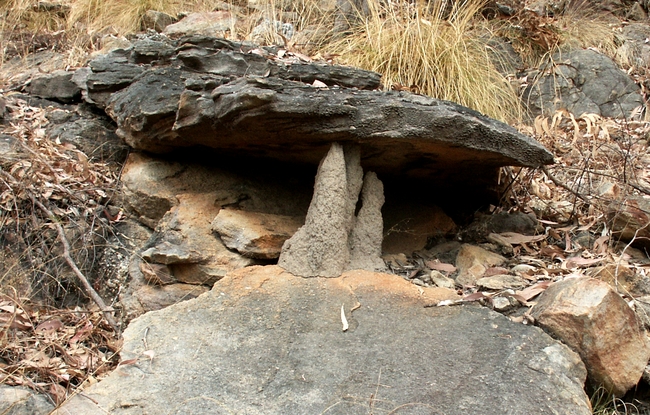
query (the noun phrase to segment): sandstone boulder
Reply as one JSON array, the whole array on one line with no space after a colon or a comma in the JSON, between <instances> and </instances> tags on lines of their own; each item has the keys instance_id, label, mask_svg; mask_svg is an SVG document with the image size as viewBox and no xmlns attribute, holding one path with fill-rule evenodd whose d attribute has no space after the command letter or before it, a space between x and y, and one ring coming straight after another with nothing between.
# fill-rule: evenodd
<instances>
[{"instance_id":1,"label":"sandstone boulder","mask_svg":"<svg viewBox=\"0 0 650 415\"><path fill-rule=\"evenodd\" d=\"M123 415L136 413L195 414L245 413L253 415L390 413L466 415L539 414L591 415L590 404L582 386L587 373L577 354L550 338L538 328L517 324L488 309L473 306L424 307L442 300L458 298L452 290L415 286L397 276L361 271L346 272L341 278L298 278L276 266L243 268L218 282L213 290L197 298L139 317L125 329L121 360L135 359L136 363L121 366L103 380L68 400L55 414L106 414ZM343 329L341 306L349 327Z\"/></svg>"},{"instance_id":2,"label":"sandstone boulder","mask_svg":"<svg viewBox=\"0 0 650 415\"><path fill-rule=\"evenodd\" d=\"M164 153L180 148L203 146L226 152L274 158L279 160L317 165L333 142L361 145L363 167L379 174L406 175L427 179L432 187L457 190L459 183L480 190L496 184L498 167L508 165L535 167L553 162L553 156L538 143L508 126L459 105L409 93L376 91L380 78L376 73L341 66L302 61L289 55L280 57L277 49L204 36L193 35L174 40L136 39L131 47L114 51L91 62L86 84L88 99L105 109L118 125L118 134L135 149ZM328 87L312 86L315 80Z\"/></svg>"},{"instance_id":3,"label":"sandstone boulder","mask_svg":"<svg viewBox=\"0 0 650 415\"><path fill-rule=\"evenodd\" d=\"M45 396L40 395L29 389L24 387L13 387L4 385L0 385L0 413L10 415L45 415L51 413L55 406Z\"/></svg>"},{"instance_id":4,"label":"sandstone boulder","mask_svg":"<svg viewBox=\"0 0 650 415\"><path fill-rule=\"evenodd\" d=\"M619 397L637 384L641 377L650 357L650 347L646 333L634 312L628 305L606 282L584 277L568 279L551 285L541 296L531 312L537 324L554 337L559 339L577 352L585 363L591 383L597 387L601 385Z\"/></svg>"},{"instance_id":5,"label":"sandstone boulder","mask_svg":"<svg viewBox=\"0 0 650 415\"><path fill-rule=\"evenodd\" d=\"M294 216L278 215L229 209L221 209L211 224L212 230L218 234L225 245L230 249L235 250L246 257L266 259L274 259L279 257L284 242L292 236L304 223L304 216Z\"/></svg>"},{"instance_id":6,"label":"sandstone boulder","mask_svg":"<svg viewBox=\"0 0 650 415\"><path fill-rule=\"evenodd\" d=\"M475 284L485 273L488 268L501 265L505 262L505 258L499 255L477 246L467 244L463 244L460 248L456 257L456 266L458 269L458 274L456 278L456 282L461 285L470 286Z\"/></svg>"},{"instance_id":7,"label":"sandstone boulder","mask_svg":"<svg viewBox=\"0 0 650 415\"><path fill-rule=\"evenodd\" d=\"M189 34L199 34L209 36L216 36L225 32L234 30L236 19L229 11L215 11L213 12L200 12L190 14L176 23L166 25L163 32L170 36L181 36Z\"/></svg>"}]
</instances>

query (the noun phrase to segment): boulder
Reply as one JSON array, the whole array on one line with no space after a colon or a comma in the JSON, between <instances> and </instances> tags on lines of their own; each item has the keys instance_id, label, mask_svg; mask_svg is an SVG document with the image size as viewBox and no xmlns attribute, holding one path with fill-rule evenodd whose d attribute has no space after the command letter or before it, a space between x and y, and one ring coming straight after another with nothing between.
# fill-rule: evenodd
<instances>
[{"instance_id":1,"label":"boulder","mask_svg":"<svg viewBox=\"0 0 650 415\"><path fill-rule=\"evenodd\" d=\"M212 12L202 12L192 13L180 20L179 22L167 25L162 32L169 36L181 36L191 34L198 34L208 36L214 36L225 33L227 31L233 31L237 20L229 11L216 11Z\"/></svg>"},{"instance_id":2,"label":"boulder","mask_svg":"<svg viewBox=\"0 0 650 415\"><path fill-rule=\"evenodd\" d=\"M71 80L75 72L61 70L57 70L49 74L43 74L32 79L26 90L31 94L46 99L52 99L60 102L67 103L78 101L81 99L81 88Z\"/></svg>"},{"instance_id":3,"label":"boulder","mask_svg":"<svg viewBox=\"0 0 650 415\"><path fill-rule=\"evenodd\" d=\"M137 313L132 313L136 310L131 310L130 316L133 317L135 314L140 315L147 312L159 310L172 305L195 298L209 290L207 287L190 284L176 283L178 284L171 284L159 287L145 284L134 291L133 296L139 303L140 308Z\"/></svg>"},{"instance_id":4,"label":"boulder","mask_svg":"<svg viewBox=\"0 0 650 415\"><path fill-rule=\"evenodd\" d=\"M553 284L546 289L530 312L537 324L554 337L561 340L580 355L588 371L590 382L597 387L601 385L616 396L621 396L637 384L641 377L650 357L650 346L646 333L634 312L622 298L605 282L585 277L567 279Z\"/></svg>"},{"instance_id":5,"label":"boulder","mask_svg":"<svg viewBox=\"0 0 650 415\"><path fill-rule=\"evenodd\" d=\"M279 257L284 242L292 236L304 223L304 217L269 214L230 209L221 209L211 224L212 230L217 233L225 245L230 249L235 250L246 257L266 259L274 259Z\"/></svg>"},{"instance_id":6,"label":"boulder","mask_svg":"<svg viewBox=\"0 0 650 415\"><path fill-rule=\"evenodd\" d=\"M482 289L497 290L516 289L516 290L525 288L527 285L526 281L522 278L518 276L512 275L492 275L494 276L485 277L481 278L476 281L476 285Z\"/></svg>"},{"instance_id":7,"label":"boulder","mask_svg":"<svg viewBox=\"0 0 650 415\"><path fill-rule=\"evenodd\" d=\"M556 55L546 67L528 73L529 85L524 93L524 100L533 116L541 115L552 116L558 109L565 109L578 117L584 113L593 113L606 117L629 117L636 108L644 104L639 87L630 76L620 69L612 59L589 48L588 50L577 50Z\"/></svg>"},{"instance_id":8,"label":"boulder","mask_svg":"<svg viewBox=\"0 0 650 415\"><path fill-rule=\"evenodd\" d=\"M38 394L31 390L24 387L15 387L4 385L0 385L0 413L10 415L46 415L51 413L55 406L46 396Z\"/></svg>"},{"instance_id":9,"label":"boulder","mask_svg":"<svg viewBox=\"0 0 650 415\"><path fill-rule=\"evenodd\" d=\"M338 278L298 278L275 266L243 268L218 282L210 292L159 311L148 313L133 321L125 331L121 359L135 363L122 365L107 377L67 401L54 414L122 414L137 413L202 414L212 413L295 414L411 413L479 414L592 414L583 386L586 372L579 356L537 328L514 323L490 310L476 306L426 307L443 299L457 298L452 291L439 288L417 287L397 276L353 270ZM349 327L344 330L341 308Z\"/></svg>"},{"instance_id":10,"label":"boulder","mask_svg":"<svg viewBox=\"0 0 650 415\"><path fill-rule=\"evenodd\" d=\"M650 201L647 197L630 195L622 199L612 201L608 206L604 206L608 219L611 224L611 228L614 235L625 241L630 241L634 240L635 244L644 247L650 246L650 229L648 229L648 223L650 223Z\"/></svg>"},{"instance_id":11,"label":"boulder","mask_svg":"<svg viewBox=\"0 0 650 415\"><path fill-rule=\"evenodd\" d=\"M521 134L511 127L456 104L404 92L385 92L373 90L379 87L380 74L341 66L302 61L291 55L278 56L278 49L199 35L191 35L175 40L136 39L131 47L114 51L91 61L86 83L88 99L107 110L118 126L118 134L133 148L163 154L180 148L202 146L227 152L275 158L279 160L317 165L333 142L361 145L363 167L378 174L405 175L427 179L432 187L457 190L459 184L485 189L496 184L498 167L508 165L536 167L553 162L553 156L534 140ZM315 81L327 87L312 86Z\"/></svg>"},{"instance_id":12,"label":"boulder","mask_svg":"<svg viewBox=\"0 0 650 415\"><path fill-rule=\"evenodd\" d=\"M215 205L217 194L208 192L197 194L176 194L179 204L171 208L159 222L153 235L140 254L143 259L149 263L167 265L175 281L190 284L199 284L210 286L216 281L225 276L227 272L254 264L254 261L226 248L221 240L215 237L211 231L210 222L218 214L220 207Z\"/></svg>"},{"instance_id":13,"label":"boulder","mask_svg":"<svg viewBox=\"0 0 650 415\"><path fill-rule=\"evenodd\" d=\"M505 262L505 258L499 255L477 246L467 244L463 244L460 248L456 257L456 266L458 269L458 274L456 277L456 282L461 285L470 286L475 285L478 279L482 278L488 268L501 265Z\"/></svg>"},{"instance_id":14,"label":"boulder","mask_svg":"<svg viewBox=\"0 0 650 415\"><path fill-rule=\"evenodd\" d=\"M157 32L161 32L168 26L174 23L176 19L168 14L159 11L151 10L147 10L142 17L142 28L145 30L149 29L154 30Z\"/></svg>"}]
</instances>

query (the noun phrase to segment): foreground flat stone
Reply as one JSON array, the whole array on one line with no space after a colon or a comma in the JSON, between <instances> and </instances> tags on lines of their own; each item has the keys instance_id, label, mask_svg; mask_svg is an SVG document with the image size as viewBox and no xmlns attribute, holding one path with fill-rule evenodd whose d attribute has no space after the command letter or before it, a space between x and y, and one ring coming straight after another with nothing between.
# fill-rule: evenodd
<instances>
[{"instance_id":1,"label":"foreground flat stone","mask_svg":"<svg viewBox=\"0 0 650 415\"><path fill-rule=\"evenodd\" d=\"M124 334L123 360L138 359L136 364L126 364L64 405L55 414L297 414L351 414L380 413L461 415L472 414L556 414L587 415L592 413L583 387L586 371L578 356L537 328L513 323L503 316L478 306L424 307L447 298L455 298L453 291L440 288L419 288L394 275L354 271L337 278L298 278L276 266L251 267L231 273L201 297L144 315L131 322ZM341 305L350 327L343 332Z\"/></svg>"}]
</instances>

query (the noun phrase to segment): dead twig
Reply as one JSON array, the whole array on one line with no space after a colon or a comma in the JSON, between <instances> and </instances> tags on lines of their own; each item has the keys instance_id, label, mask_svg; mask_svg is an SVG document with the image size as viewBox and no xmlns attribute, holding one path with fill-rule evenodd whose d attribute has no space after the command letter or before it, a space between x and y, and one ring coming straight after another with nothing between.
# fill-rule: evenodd
<instances>
[{"instance_id":1,"label":"dead twig","mask_svg":"<svg viewBox=\"0 0 650 415\"><path fill-rule=\"evenodd\" d=\"M86 292L100 309L103 314L105 319L113 329L118 337L120 334L120 330L111 313L112 309L106 306L103 300L95 290L73 260L70 254L70 245L65 235L63 228L57 220L56 216L47 207L30 195L32 202L38 207L52 220L64 249L63 256L67 263L81 282Z\"/></svg>"}]
</instances>

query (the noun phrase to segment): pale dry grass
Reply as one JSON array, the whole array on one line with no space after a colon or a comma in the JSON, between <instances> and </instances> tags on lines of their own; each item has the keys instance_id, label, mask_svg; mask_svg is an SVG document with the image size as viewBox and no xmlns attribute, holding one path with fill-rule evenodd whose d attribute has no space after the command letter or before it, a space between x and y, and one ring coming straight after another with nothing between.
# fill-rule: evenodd
<instances>
[{"instance_id":1,"label":"pale dry grass","mask_svg":"<svg viewBox=\"0 0 650 415\"><path fill-rule=\"evenodd\" d=\"M508 82L496 69L490 57L484 36L480 36L474 24L480 17L480 11L485 4L485 0L468 0L451 3L445 1L432 3L427 7L414 7L407 3L395 4L369 0L370 14L363 18L363 24L354 30L352 34L325 47L326 51L340 55L339 62L379 72L383 75L383 82L386 88L407 89L442 99L457 102L501 120L513 120L519 117L519 107L516 94Z\"/></svg>"}]
</instances>

